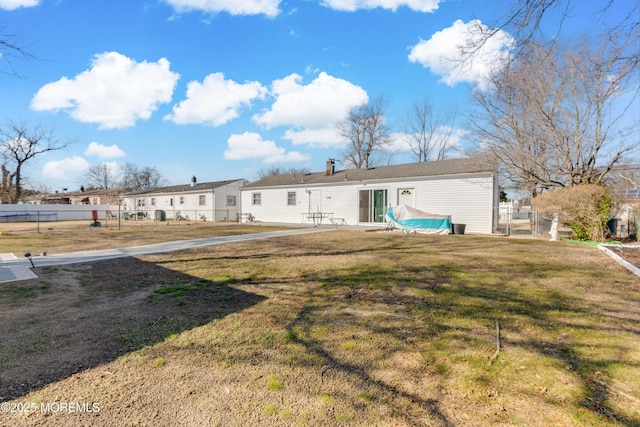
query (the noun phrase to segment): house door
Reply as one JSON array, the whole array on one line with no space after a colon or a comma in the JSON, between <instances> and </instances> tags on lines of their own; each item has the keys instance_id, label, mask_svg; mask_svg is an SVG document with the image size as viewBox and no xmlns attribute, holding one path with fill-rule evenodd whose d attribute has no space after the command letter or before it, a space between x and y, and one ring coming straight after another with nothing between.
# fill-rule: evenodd
<instances>
[{"instance_id":1,"label":"house door","mask_svg":"<svg viewBox=\"0 0 640 427\"><path fill-rule=\"evenodd\" d=\"M306 192L308 196L308 213L317 212L321 212L321 190L308 190L307 188Z\"/></svg>"},{"instance_id":2,"label":"house door","mask_svg":"<svg viewBox=\"0 0 640 427\"><path fill-rule=\"evenodd\" d=\"M414 189L410 188L407 188L403 189L399 189L398 192L398 205L406 205L411 207L415 207L414 204Z\"/></svg>"},{"instance_id":3,"label":"house door","mask_svg":"<svg viewBox=\"0 0 640 427\"><path fill-rule=\"evenodd\" d=\"M359 222L385 222L385 216L387 204L387 190L359 190Z\"/></svg>"}]
</instances>

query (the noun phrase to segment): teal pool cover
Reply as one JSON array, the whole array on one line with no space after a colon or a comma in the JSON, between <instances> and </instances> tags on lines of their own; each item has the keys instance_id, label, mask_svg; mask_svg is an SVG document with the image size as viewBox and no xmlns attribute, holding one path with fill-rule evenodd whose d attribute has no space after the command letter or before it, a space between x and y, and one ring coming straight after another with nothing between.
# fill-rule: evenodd
<instances>
[{"instance_id":1,"label":"teal pool cover","mask_svg":"<svg viewBox=\"0 0 640 427\"><path fill-rule=\"evenodd\" d=\"M386 216L392 229L393 228L412 232L430 234L447 234L451 233L451 220L450 216L433 214L429 213L404 205L392 207L388 207Z\"/></svg>"}]
</instances>

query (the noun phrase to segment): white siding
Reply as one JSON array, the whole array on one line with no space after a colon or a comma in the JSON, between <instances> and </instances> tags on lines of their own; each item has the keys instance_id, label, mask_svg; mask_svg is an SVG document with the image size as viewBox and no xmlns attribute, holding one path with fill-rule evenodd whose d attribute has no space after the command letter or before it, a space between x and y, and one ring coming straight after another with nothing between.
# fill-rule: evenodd
<instances>
[{"instance_id":1,"label":"white siding","mask_svg":"<svg viewBox=\"0 0 640 427\"><path fill-rule=\"evenodd\" d=\"M413 188L416 208L431 213L442 215L450 215L453 223L466 224L466 232L488 234L492 233L496 187L493 175L485 176L459 176L448 178L442 177L409 181L354 183L347 183L312 187L264 188L245 189L241 190L243 212L252 214L258 221L269 222L302 222L305 213L309 211L309 190L313 194L320 193L320 203L317 207L314 201L311 211L316 212L318 206L323 213L330 213L335 218L342 218L350 225L358 225L358 191L362 189L376 190L387 189L388 205L393 206L397 204L399 188ZM296 206L287 206L287 194L295 190L297 198ZM262 203L258 206L252 204L253 193L260 193Z\"/></svg>"},{"instance_id":2,"label":"white siding","mask_svg":"<svg viewBox=\"0 0 640 427\"><path fill-rule=\"evenodd\" d=\"M155 216L155 211L160 210L164 211L167 219L174 219L179 217L187 218L192 221L235 221L241 205L240 188L248 181L240 180L213 189L196 190L186 185L183 192L152 193L136 196L123 197L123 210L130 212L147 212L147 219L153 220ZM227 206L227 196L236 196L236 206ZM201 204L201 197L204 197L204 204ZM155 198L155 205L150 204Z\"/></svg>"},{"instance_id":3,"label":"white siding","mask_svg":"<svg viewBox=\"0 0 640 427\"><path fill-rule=\"evenodd\" d=\"M470 178L458 179L444 179L425 182L416 188L416 208L431 213L443 215L450 215L452 223L466 224L466 232L490 234L493 229L493 206L494 194L493 177L477 178Z\"/></svg>"},{"instance_id":4,"label":"white siding","mask_svg":"<svg viewBox=\"0 0 640 427\"><path fill-rule=\"evenodd\" d=\"M272 188L266 189L241 190L241 206L243 214L250 213L257 221L274 222L300 223L303 219L302 213L308 211L308 195L303 188ZM288 192L296 191L296 206L288 206ZM260 205L253 205L253 193L260 193Z\"/></svg>"},{"instance_id":5,"label":"white siding","mask_svg":"<svg viewBox=\"0 0 640 427\"><path fill-rule=\"evenodd\" d=\"M240 211L241 202L240 193L240 188L245 185L247 181L243 180L236 181L218 188L215 191L215 201L214 205L215 211L215 221L233 221L237 220L237 215ZM234 196L236 200L235 206L231 206L227 204L227 196Z\"/></svg>"}]
</instances>

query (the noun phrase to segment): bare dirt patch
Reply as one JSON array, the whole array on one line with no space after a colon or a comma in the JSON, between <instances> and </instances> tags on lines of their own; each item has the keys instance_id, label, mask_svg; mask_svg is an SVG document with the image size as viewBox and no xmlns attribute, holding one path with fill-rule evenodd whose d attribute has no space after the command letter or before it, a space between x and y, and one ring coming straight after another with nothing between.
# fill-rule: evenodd
<instances>
[{"instance_id":1,"label":"bare dirt patch","mask_svg":"<svg viewBox=\"0 0 640 427\"><path fill-rule=\"evenodd\" d=\"M0 354L0 401L14 399L32 390L114 360L118 357L163 340L167 336L197 327L235 311L244 309L262 300L260 296L196 278L137 259L128 258L123 260L102 262L65 267L35 269L40 278L22 282L18 285L7 285L0 287L2 313L3 339L6 344ZM164 289L174 290L168 294L160 293ZM177 296L181 288L190 290Z\"/></svg>"},{"instance_id":2,"label":"bare dirt patch","mask_svg":"<svg viewBox=\"0 0 640 427\"><path fill-rule=\"evenodd\" d=\"M640 281L597 249L560 242L455 236L409 236L402 233L331 232L59 268L38 269L39 279L0 286L0 320L7 330L0 355L2 402L17 403L86 402L99 404L99 412L18 413L0 414L1 425L225 425L229 426L270 425L492 426L497 425L639 425L640 404L622 394L638 398L640 356ZM494 363L489 362L496 349L496 321L501 327L501 350Z\"/></svg>"}]
</instances>

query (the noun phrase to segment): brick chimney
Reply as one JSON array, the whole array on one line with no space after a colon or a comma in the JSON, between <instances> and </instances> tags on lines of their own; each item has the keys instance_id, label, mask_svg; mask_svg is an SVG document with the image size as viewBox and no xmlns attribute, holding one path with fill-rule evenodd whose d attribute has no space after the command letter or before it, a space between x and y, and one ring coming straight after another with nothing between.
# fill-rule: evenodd
<instances>
[{"instance_id":1,"label":"brick chimney","mask_svg":"<svg viewBox=\"0 0 640 427\"><path fill-rule=\"evenodd\" d=\"M330 158L329 158L326 163L326 176L329 176L334 174L335 172L335 160Z\"/></svg>"}]
</instances>

